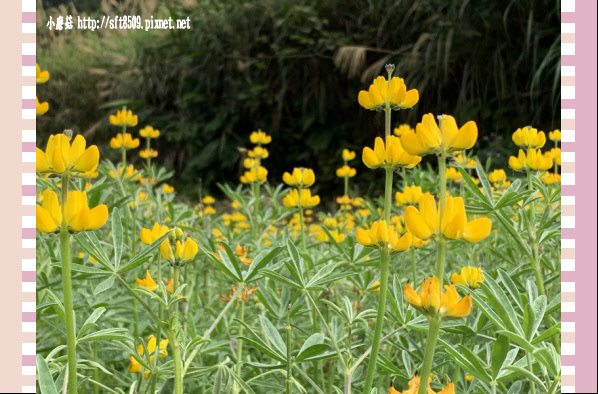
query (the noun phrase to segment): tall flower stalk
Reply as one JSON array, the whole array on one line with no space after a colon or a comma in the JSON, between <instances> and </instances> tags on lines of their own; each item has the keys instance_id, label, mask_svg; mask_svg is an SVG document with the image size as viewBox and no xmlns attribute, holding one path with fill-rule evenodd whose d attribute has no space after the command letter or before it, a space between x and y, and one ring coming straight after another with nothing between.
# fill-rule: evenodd
<instances>
[{"instance_id":1,"label":"tall flower stalk","mask_svg":"<svg viewBox=\"0 0 598 394\"><path fill-rule=\"evenodd\" d=\"M416 104L419 98L418 92L414 89L408 91L402 78L392 77L395 67L391 64L387 64L385 68L388 75L388 80L383 77L376 78L368 91L360 91L358 101L364 108L372 110L381 110L385 112L385 140L376 137L374 150L366 147L363 152L363 163L370 168L385 168L384 212L384 224L380 227L384 229L391 220L393 172L398 167L406 167L411 168L420 162L421 158L407 154L402 148L398 137L391 135L391 111L411 107ZM388 240L383 240L380 249L380 286L379 299L371 353L366 374L364 393L369 393L372 386L382 333L386 303L389 272L389 264L390 250L387 246ZM367 239L362 239L362 242L368 243Z\"/></svg>"}]
</instances>

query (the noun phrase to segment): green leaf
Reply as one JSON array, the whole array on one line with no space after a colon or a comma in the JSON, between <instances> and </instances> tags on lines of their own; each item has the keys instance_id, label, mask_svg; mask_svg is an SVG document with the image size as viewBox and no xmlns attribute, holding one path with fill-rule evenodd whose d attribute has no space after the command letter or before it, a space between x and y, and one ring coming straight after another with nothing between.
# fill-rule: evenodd
<instances>
[{"instance_id":1,"label":"green leaf","mask_svg":"<svg viewBox=\"0 0 598 394\"><path fill-rule=\"evenodd\" d=\"M229 369L229 376L231 376L235 382L239 385L244 392L248 394L255 394L255 392L235 373Z\"/></svg>"},{"instance_id":2,"label":"green leaf","mask_svg":"<svg viewBox=\"0 0 598 394\"><path fill-rule=\"evenodd\" d=\"M286 355L287 353L287 349L285 344L277 329L273 325L268 318L262 315L259 315L259 319L265 335L281 354Z\"/></svg>"},{"instance_id":3,"label":"green leaf","mask_svg":"<svg viewBox=\"0 0 598 394\"><path fill-rule=\"evenodd\" d=\"M286 355L284 356L272 350L266 343L261 340L255 340L251 338L245 337L238 338L245 342L250 344L254 347L259 350L263 353L271 357L271 358L280 362L286 363Z\"/></svg>"},{"instance_id":4,"label":"green leaf","mask_svg":"<svg viewBox=\"0 0 598 394\"><path fill-rule=\"evenodd\" d=\"M547 392L547 388L537 376L528 370L524 368L517 366L508 366L504 368L515 372L519 374L524 376L531 381L533 381L537 386L541 388L543 392Z\"/></svg>"},{"instance_id":5,"label":"green leaf","mask_svg":"<svg viewBox=\"0 0 598 394\"><path fill-rule=\"evenodd\" d=\"M534 345L542 342L554 335L560 334L561 332L561 324L560 322L545 331L540 335L532 340L531 343Z\"/></svg>"},{"instance_id":6,"label":"green leaf","mask_svg":"<svg viewBox=\"0 0 598 394\"><path fill-rule=\"evenodd\" d=\"M299 284L276 272L268 270L264 270L263 273L264 275L277 281L281 282L298 289L302 289L304 287L300 284Z\"/></svg>"},{"instance_id":7,"label":"green leaf","mask_svg":"<svg viewBox=\"0 0 598 394\"><path fill-rule=\"evenodd\" d=\"M314 357L320 356L329 350L329 346L325 344L317 344L308 347L302 350L296 357L295 362L302 362L307 360L305 359L310 359Z\"/></svg>"},{"instance_id":8,"label":"green leaf","mask_svg":"<svg viewBox=\"0 0 598 394\"><path fill-rule=\"evenodd\" d=\"M102 307L95 309L85 322L78 332L77 337L79 338L86 332L90 329L96 326L96 322L106 310L106 308Z\"/></svg>"},{"instance_id":9,"label":"green leaf","mask_svg":"<svg viewBox=\"0 0 598 394\"><path fill-rule=\"evenodd\" d=\"M112 275L100 283L98 285L94 290L94 296L96 296L104 291L105 291L111 288L114 283L115 279L115 275Z\"/></svg>"},{"instance_id":10,"label":"green leaf","mask_svg":"<svg viewBox=\"0 0 598 394\"><path fill-rule=\"evenodd\" d=\"M115 208L112 213L112 232L114 251L114 258L115 266L117 269L119 268L122 255L123 243L123 228L120 214L118 208Z\"/></svg>"},{"instance_id":11,"label":"green leaf","mask_svg":"<svg viewBox=\"0 0 598 394\"><path fill-rule=\"evenodd\" d=\"M467 184L469 189L477 198L484 208L488 210L492 210L492 202L481 192L479 188L464 169L460 167L457 167L458 170ZM492 196L492 194L489 195Z\"/></svg>"},{"instance_id":12,"label":"green leaf","mask_svg":"<svg viewBox=\"0 0 598 394\"><path fill-rule=\"evenodd\" d=\"M478 159L476 162L476 170L478 177L479 178L483 188L486 196L488 196L488 200L489 205L494 206L493 196L490 184L487 178L487 176L484 170L479 161Z\"/></svg>"},{"instance_id":13,"label":"green leaf","mask_svg":"<svg viewBox=\"0 0 598 394\"><path fill-rule=\"evenodd\" d=\"M493 380L496 380L509 350L509 339L505 336L499 336L497 340L493 345L491 363L491 371Z\"/></svg>"},{"instance_id":14,"label":"green leaf","mask_svg":"<svg viewBox=\"0 0 598 394\"><path fill-rule=\"evenodd\" d=\"M513 308L509 299L497 283L490 276L486 276L485 281L480 283L480 286L484 291L493 307L495 312L499 315L504 325L508 327L512 331L517 333L523 336L523 330L520 324L516 313Z\"/></svg>"},{"instance_id":15,"label":"green leaf","mask_svg":"<svg viewBox=\"0 0 598 394\"><path fill-rule=\"evenodd\" d=\"M99 330L77 340L78 343L95 341L106 340L118 341L119 340L131 340L129 333L127 329L119 328L108 328L110 329Z\"/></svg>"},{"instance_id":16,"label":"green leaf","mask_svg":"<svg viewBox=\"0 0 598 394\"><path fill-rule=\"evenodd\" d=\"M534 346L521 336L515 333L508 331L504 330L500 330L496 333L507 337L524 349L526 352L533 353L534 349Z\"/></svg>"},{"instance_id":17,"label":"green leaf","mask_svg":"<svg viewBox=\"0 0 598 394\"><path fill-rule=\"evenodd\" d=\"M80 244L87 254L94 258L98 263L106 268L111 272L114 272L115 268L114 267L105 254L101 245L93 233L94 232L81 232L74 236L75 240Z\"/></svg>"},{"instance_id":18,"label":"green leaf","mask_svg":"<svg viewBox=\"0 0 598 394\"><path fill-rule=\"evenodd\" d=\"M528 341L531 341L535 335L543 319L546 308L546 295L541 295L536 298L532 304L525 307L530 309L530 317L534 318L530 318L525 326L526 330L526 337Z\"/></svg>"},{"instance_id":19,"label":"green leaf","mask_svg":"<svg viewBox=\"0 0 598 394\"><path fill-rule=\"evenodd\" d=\"M124 266L120 268L117 272L120 273L126 272L135 268L142 264L150 258L149 254L161 244L168 236L171 232L167 232L167 233L163 235L157 239L151 244L146 247L137 254Z\"/></svg>"},{"instance_id":20,"label":"green leaf","mask_svg":"<svg viewBox=\"0 0 598 394\"><path fill-rule=\"evenodd\" d=\"M54 385L54 381L51 374L47 364L44 358L40 354L36 354L36 358L37 372L39 385L41 394L58 394L55 386Z\"/></svg>"},{"instance_id":21,"label":"green leaf","mask_svg":"<svg viewBox=\"0 0 598 394\"><path fill-rule=\"evenodd\" d=\"M223 263L227 264L227 266L232 267L237 277L240 278L239 282L243 282L243 277L239 263L237 258L232 250L229 245L223 242L217 243L224 248L224 253L222 250L218 250L218 254L219 254Z\"/></svg>"},{"instance_id":22,"label":"green leaf","mask_svg":"<svg viewBox=\"0 0 598 394\"><path fill-rule=\"evenodd\" d=\"M72 263L71 266L71 270L75 272L79 272L88 274L99 275L111 275L112 273L108 271L89 266L87 266L79 264Z\"/></svg>"},{"instance_id":23,"label":"green leaf","mask_svg":"<svg viewBox=\"0 0 598 394\"><path fill-rule=\"evenodd\" d=\"M485 370L483 369L480 370L475 364L462 354L447 343L440 339L439 338L438 342L443 345L454 361L458 363L466 372L471 374L475 377L487 383L491 382L491 378Z\"/></svg>"},{"instance_id":24,"label":"green leaf","mask_svg":"<svg viewBox=\"0 0 598 394\"><path fill-rule=\"evenodd\" d=\"M223 261L217 258L208 251L202 247L198 248L215 264L216 264L219 269L225 273L229 278L238 283L243 282L243 278L237 275L234 268L230 265L228 261Z\"/></svg>"},{"instance_id":25,"label":"green leaf","mask_svg":"<svg viewBox=\"0 0 598 394\"><path fill-rule=\"evenodd\" d=\"M279 246L268 251L263 251L258 254L253 260L245 276L245 282L249 281L255 277L260 274L260 270L265 266L279 253L281 249Z\"/></svg>"},{"instance_id":26,"label":"green leaf","mask_svg":"<svg viewBox=\"0 0 598 394\"><path fill-rule=\"evenodd\" d=\"M515 302L521 311L523 311L523 308L520 302L519 297L519 292L515 284L510 275L503 270L499 268L497 272L499 277L500 277L501 281L509 293L511 297Z\"/></svg>"}]
</instances>

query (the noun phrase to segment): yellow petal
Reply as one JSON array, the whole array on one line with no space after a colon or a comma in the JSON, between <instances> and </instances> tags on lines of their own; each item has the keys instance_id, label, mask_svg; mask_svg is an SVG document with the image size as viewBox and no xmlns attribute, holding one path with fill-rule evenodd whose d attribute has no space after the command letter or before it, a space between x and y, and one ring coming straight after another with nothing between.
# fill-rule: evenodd
<instances>
[{"instance_id":1,"label":"yellow petal","mask_svg":"<svg viewBox=\"0 0 598 394\"><path fill-rule=\"evenodd\" d=\"M369 168L375 168L380 165L380 163L375 153L371 148L367 147L366 146L363 150L362 157L363 163Z\"/></svg>"},{"instance_id":2,"label":"yellow petal","mask_svg":"<svg viewBox=\"0 0 598 394\"><path fill-rule=\"evenodd\" d=\"M183 254L183 260L187 261L188 260L192 259L197 254L198 250L198 246L192 239L188 238L187 237L185 244Z\"/></svg>"},{"instance_id":3,"label":"yellow petal","mask_svg":"<svg viewBox=\"0 0 598 394\"><path fill-rule=\"evenodd\" d=\"M410 232L420 239L427 239L431 237L432 233L430 229L427 225L422 215L416 208L412 206L408 206L405 210L405 222Z\"/></svg>"},{"instance_id":4,"label":"yellow petal","mask_svg":"<svg viewBox=\"0 0 598 394\"><path fill-rule=\"evenodd\" d=\"M451 145L454 150L462 150L471 149L475 144L477 140L478 134L478 129L476 123L473 121L469 121L459 129L459 131L456 136L453 140Z\"/></svg>"},{"instance_id":5,"label":"yellow petal","mask_svg":"<svg viewBox=\"0 0 598 394\"><path fill-rule=\"evenodd\" d=\"M463 239L467 241L473 243L478 242L487 237L490 233L492 227L492 223L490 219L486 218L481 218L467 223L465 226L463 234Z\"/></svg>"},{"instance_id":6,"label":"yellow petal","mask_svg":"<svg viewBox=\"0 0 598 394\"><path fill-rule=\"evenodd\" d=\"M49 212L40 206L36 204L36 229L43 232L48 233L52 232L58 229L58 228Z\"/></svg>"},{"instance_id":7,"label":"yellow petal","mask_svg":"<svg viewBox=\"0 0 598 394\"><path fill-rule=\"evenodd\" d=\"M360 105L367 109L371 109L375 107L375 104L371 101L370 97L369 92L362 90L361 92L360 90L358 97L358 101Z\"/></svg>"},{"instance_id":8,"label":"yellow petal","mask_svg":"<svg viewBox=\"0 0 598 394\"><path fill-rule=\"evenodd\" d=\"M76 171L82 172L84 173L89 171L93 171L97 168L99 161L99 151L96 145L92 145L83 152L78 160L75 164L74 169Z\"/></svg>"},{"instance_id":9,"label":"yellow petal","mask_svg":"<svg viewBox=\"0 0 598 394\"><path fill-rule=\"evenodd\" d=\"M87 230L93 230L97 229L101 227L106 223L108 216L108 207L105 205L99 205L90 210L90 213L86 227Z\"/></svg>"}]
</instances>

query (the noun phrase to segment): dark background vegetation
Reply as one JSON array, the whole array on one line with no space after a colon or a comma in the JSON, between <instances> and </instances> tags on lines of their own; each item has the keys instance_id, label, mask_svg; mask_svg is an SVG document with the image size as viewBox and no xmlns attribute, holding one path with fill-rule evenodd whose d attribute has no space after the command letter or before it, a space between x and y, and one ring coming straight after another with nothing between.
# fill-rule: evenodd
<instances>
[{"instance_id":1,"label":"dark background vegetation","mask_svg":"<svg viewBox=\"0 0 598 394\"><path fill-rule=\"evenodd\" d=\"M413 109L394 113L392 122L415 125L425 112L454 114L459 124L475 119L481 132L474 152L484 161L490 156L494 167L505 166L509 155L516 151L509 137L516 128L528 125L547 131L560 127L560 2L552 0L449 0L373 1L345 0L311 1L293 0L83 1L74 3L51 0L38 3L38 63L52 74L49 82L37 87L40 100L50 102L50 112L38 119L38 142L68 127L84 134L90 142L100 145L103 156L118 160L119 154L108 149L108 140L119 130L108 123L108 115L125 104L140 115L140 127L149 124L161 130L158 162L176 171L174 182L179 192L195 196L200 177L206 192L217 194L216 182L238 182L241 154L237 147L249 147L249 132L261 128L274 137L266 163L270 182L279 183L283 172L300 165L315 169L320 192L326 200L342 193L342 182L333 171L341 164L341 148L361 149L383 133L383 114L366 111L357 102L358 91L367 88L375 76L383 74L385 63L393 63L410 88L418 88L421 100ZM76 23L76 15L140 15L143 19L151 17L191 18L191 30L109 31L50 31L46 26L49 16L72 15ZM382 187L380 173L367 170L361 160L352 162L359 171L354 183L361 193Z\"/></svg>"}]
</instances>

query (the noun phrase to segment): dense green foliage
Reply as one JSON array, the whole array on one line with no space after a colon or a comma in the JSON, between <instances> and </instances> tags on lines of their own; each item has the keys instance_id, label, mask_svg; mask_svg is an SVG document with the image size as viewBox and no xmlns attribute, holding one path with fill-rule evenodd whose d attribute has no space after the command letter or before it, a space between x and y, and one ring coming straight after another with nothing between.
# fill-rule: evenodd
<instances>
[{"instance_id":1,"label":"dense green foliage","mask_svg":"<svg viewBox=\"0 0 598 394\"><path fill-rule=\"evenodd\" d=\"M321 180L321 191L339 195L343 182L330 170L339 164L343 146L359 150L383 129L383 115L371 123L371 114L359 110L357 95L389 62L398 65L396 75L405 78L408 88L418 88L421 100L413 109L395 116L399 123L407 122L414 126L425 112L453 114L460 124L475 119L481 132L476 149L480 158L490 157L499 165L506 164L509 137L515 128L530 124L545 130L559 128L560 72L560 8L558 2L545 0L409 1L340 1L240 0L168 2L170 7L126 1L115 8L104 1L97 14L192 18L191 30L149 31L47 31L47 15L77 14L73 8L49 9L38 13L38 62L54 76L38 91L39 98L50 102L50 115L37 120L40 140L67 127L83 132L91 142L104 141L116 131L108 125L107 114L124 103L140 114L140 127L149 124L161 130L158 160L177 171L177 190L196 193L198 179L213 192L215 180L236 182L240 173L238 148L245 145L250 131L261 128L271 134L276 142L270 147L269 178L275 182L296 164L312 166ZM383 188L373 182L373 175L360 165L355 185L366 194Z\"/></svg>"}]
</instances>

